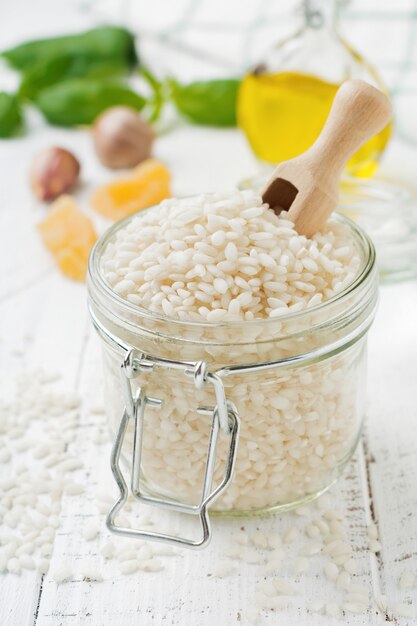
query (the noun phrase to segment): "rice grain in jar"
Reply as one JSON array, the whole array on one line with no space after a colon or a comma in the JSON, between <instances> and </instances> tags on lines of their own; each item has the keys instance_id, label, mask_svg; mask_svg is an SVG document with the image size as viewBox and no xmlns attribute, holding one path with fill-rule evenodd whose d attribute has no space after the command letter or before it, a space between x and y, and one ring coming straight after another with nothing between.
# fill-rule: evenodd
<instances>
[{"instance_id":1,"label":"rice grain in jar","mask_svg":"<svg viewBox=\"0 0 417 626\"><path fill-rule=\"evenodd\" d=\"M133 473L132 490L139 486L137 449L141 448L140 483L146 497L178 504L178 510L204 505L228 514L254 514L272 510L285 510L315 498L336 481L359 441L364 409L366 334L373 320L377 299L377 278L373 245L361 229L340 215L329 221L324 231L309 239L297 235L284 213L278 218L253 191L227 195L207 195L179 200L169 200L114 225L97 244L91 256L88 281L90 310L95 326L103 340L106 403L112 436L116 437L125 405L130 407L130 418L125 421L121 456ZM212 460L214 480L207 478L207 455L214 424L219 433ZM211 495L234 467L234 472L219 494ZM133 417L141 412L140 429ZM231 432L235 420L234 443ZM235 445L235 460L230 456Z\"/></svg>"}]
</instances>

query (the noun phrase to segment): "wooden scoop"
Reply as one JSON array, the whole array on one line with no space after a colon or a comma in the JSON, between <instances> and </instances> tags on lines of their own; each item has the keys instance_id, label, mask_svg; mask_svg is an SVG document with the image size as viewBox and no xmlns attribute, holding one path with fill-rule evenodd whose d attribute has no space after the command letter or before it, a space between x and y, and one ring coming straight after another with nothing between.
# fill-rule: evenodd
<instances>
[{"instance_id":1,"label":"wooden scoop","mask_svg":"<svg viewBox=\"0 0 417 626\"><path fill-rule=\"evenodd\" d=\"M341 85L336 94L328 117L320 135L312 146L304 153L292 159L279 164L270 180L262 193L263 200L278 214L283 210L289 211L289 217L295 224L298 233L309 237L319 231L338 203L339 180L347 161L366 141L385 127L392 117L392 109L389 99L382 92L362 80L348 80Z\"/></svg>"}]
</instances>

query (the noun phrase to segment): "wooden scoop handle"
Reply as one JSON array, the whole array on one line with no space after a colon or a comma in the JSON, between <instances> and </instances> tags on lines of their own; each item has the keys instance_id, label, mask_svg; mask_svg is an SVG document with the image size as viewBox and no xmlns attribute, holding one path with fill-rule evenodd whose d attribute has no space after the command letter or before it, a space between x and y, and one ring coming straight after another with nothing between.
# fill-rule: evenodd
<instances>
[{"instance_id":1,"label":"wooden scoop handle","mask_svg":"<svg viewBox=\"0 0 417 626\"><path fill-rule=\"evenodd\" d=\"M383 129L390 121L392 114L392 108L388 97L379 90L360 80L348 80L341 85L336 94L328 117L320 135L314 144L305 154L316 174L320 174L319 179L324 173L324 178L339 176L350 157L369 139Z\"/></svg>"},{"instance_id":2,"label":"wooden scoop handle","mask_svg":"<svg viewBox=\"0 0 417 626\"><path fill-rule=\"evenodd\" d=\"M389 99L379 90L360 80L350 80L343 83L336 93L329 115L319 137L307 151L290 160L280 163L277 167L262 193L263 200L278 214L284 209L288 211L288 216L293 222L298 233L309 237L321 229L325 222L337 205L338 199L339 181L344 167L349 159L366 141L385 127L391 119L392 111Z\"/></svg>"}]
</instances>

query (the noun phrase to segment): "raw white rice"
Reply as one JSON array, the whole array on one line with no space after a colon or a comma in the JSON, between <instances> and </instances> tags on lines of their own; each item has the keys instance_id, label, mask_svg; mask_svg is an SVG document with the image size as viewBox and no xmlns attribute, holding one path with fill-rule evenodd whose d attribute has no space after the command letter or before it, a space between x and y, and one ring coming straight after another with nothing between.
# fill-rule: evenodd
<instances>
[{"instance_id":1,"label":"raw white rice","mask_svg":"<svg viewBox=\"0 0 417 626\"><path fill-rule=\"evenodd\" d=\"M358 614L362 614L366 613L367 608L366 605L362 605L358 603L348 602L343 604L343 610L347 611L348 612Z\"/></svg>"},{"instance_id":2,"label":"raw white rice","mask_svg":"<svg viewBox=\"0 0 417 626\"><path fill-rule=\"evenodd\" d=\"M414 618L416 614L416 612L413 606L414 605L403 603L399 603L395 605L394 610L396 614L400 617L410 618Z\"/></svg>"},{"instance_id":3,"label":"raw white rice","mask_svg":"<svg viewBox=\"0 0 417 626\"><path fill-rule=\"evenodd\" d=\"M259 563L263 561L263 557L261 553L260 553L256 550L252 548L245 548L242 552L242 559L248 563L251 564Z\"/></svg>"},{"instance_id":4,"label":"raw white rice","mask_svg":"<svg viewBox=\"0 0 417 626\"><path fill-rule=\"evenodd\" d=\"M339 575L336 582L337 587L341 589L347 590L347 589L350 584L351 578L348 572L344 571L339 574Z\"/></svg>"},{"instance_id":5,"label":"raw white rice","mask_svg":"<svg viewBox=\"0 0 417 626\"><path fill-rule=\"evenodd\" d=\"M402 590L411 588L415 585L416 578L413 572L409 570L405 570L401 575L399 581L399 588Z\"/></svg>"},{"instance_id":6,"label":"raw white rice","mask_svg":"<svg viewBox=\"0 0 417 626\"><path fill-rule=\"evenodd\" d=\"M323 547L320 543L315 542L313 543L308 544L302 549L303 550L299 553L304 556L312 556L317 554L321 552Z\"/></svg>"},{"instance_id":7,"label":"raw white rice","mask_svg":"<svg viewBox=\"0 0 417 626\"><path fill-rule=\"evenodd\" d=\"M276 574L280 573L280 572L282 568L282 559L276 558L269 560L265 566L264 570L267 575Z\"/></svg>"},{"instance_id":8,"label":"raw white rice","mask_svg":"<svg viewBox=\"0 0 417 626\"><path fill-rule=\"evenodd\" d=\"M217 577L224 577L229 575L235 571L235 566L230 560L226 559L219 559L211 566L210 571L211 574Z\"/></svg>"},{"instance_id":9,"label":"raw white rice","mask_svg":"<svg viewBox=\"0 0 417 626\"><path fill-rule=\"evenodd\" d=\"M370 540L369 543L369 550L375 553L379 552L381 549L381 543L377 540Z\"/></svg>"},{"instance_id":10,"label":"raw white rice","mask_svg":"<svg viewBox=\"0 0 417 626\"><path fill-rule=\"evenodd\" d=\"M268 545L268 541L266 536L259 532L253 537L252 541L253 545L258 548L262 548L265 549Z\"/></svg>"},{"instance_id":11,"label":"raw white rice","mask_svg":"<svg viewBox=\"0 0 417 626\"><path fill-rule=\"evenodd\" d=\"M272 533L268 538L268 545L271 549L275 549L280 547L282 543L282 541L281 536L276 533Z\"/></svg>"},{"instance_id":12,"label":"raw white rice","mask_svg":"<svg viewBox=\"0 0 417 626\"><path fill-rule=\"evenodd\" d=\"M379 537L378 529L376 525L377 524L372 523L367 526L367 534L369 539L372 540L377 540Z\"/></svg>"},{"instance_id":13,"label":"raw white rice","mask_svg":"<svg viewBox=\"0 0 417 626\"><path fill-rule=\"evenodd\" d=\"M9 573L16 574L20 574L21 572L21 565L19 561L20 560L15 557L11 558L7 561L7 569Z\"/></svg>"},{"instance_id":14,"label":"raw white rice","mask_svg":"<svg viewBox=\"0 0 417 626\"><path fill-rule=\"evenodd\" d=\"M99 522L94 520L87 523L83 531L83 538L87 541L91 541L95 539L98 535L100 530L100 526Z\"/></svg>"},{"instance_id":15,"label":"raw white rice","mask_svg":"<svg viewBox=\"0 0 417 626\"><path fill-rule=\"evenodd\" d=\"M239 560L241 556L241 548L237 546L233 546L235 547L226 548L228 549L224 550L224 554L229 558L235 560Z\"/></svg>"},{"instance_id":16,"label":"raw white rice","mask_svg":"<svg viewBox=\"0 0 417 626\"><path fill-rule=\"evenodd\" d=\"M323 601L319 600L316 600L312 602L307 606L308 610L314 613L322 613L324 606L325 606Z\"/></svg>"},{"instance_id":17,"label":"raw white rice","mask_svg":"<svg viewBox=\"0 0 417 626\"><path fill-rule=\"evenodd\" d=\"M235 535L234 540L240 545L242 545L247 546L249 543L249 538L247 534L244 532L242 531Z\"/></svg>"},{"instance_id":18,"label":"raw white rice","mask_svg":"<svg viewBox=\"0 0 417 626\"><path fill-rule=\"evenodd\" d=\"M333 581L334 581L338 578L339 572L338 567L333 563L329 563L325 565L324 571L326 576L328 580Z\"/></svg>"},{"instance_id":19,"label":"raw white rice","mask_svg":"<svg viewBox=\"0 0 417 626\"><path fill-rule=\"evenodd\" d=\"M60 584L69 581L72 576L72 570L70 566L68 565L63 564L55 569L52 574L52 579L58 584Z\"/></svg>"},{"instance_id":20,"label":"raw white rice","mask_svg":"<svg viewBox=\"0 0 417 626\"><path fill-rule=\"evenodd\" d=\"M79 495L83 493L84 491L84 487L82 484L74 482L75 481L69 481L65 486L65 493L68 495Z\"/></svg>"},{"instance_id":21,"label":"raw white rice","mask_svg":"<svg viewBox=\"0 0 417 626\"><path fill-rule=\"evenodd\" d=\"M272 581L278 593L288 595L293 595L297 592L296 591L293 585L283 578L277 578Z\"/></svg>"},{"instance_id":22,"label":"raw white rice","mask_svg":"<svg viewBox=\"0 0 417 626\"><path fill-rule=\"evenodd\" d=\"M382 594L375 597L375 602L377 606L381 612L385 613L387 609L387 596Z\"/></svg>"},{"instance_id":23,"label":"raw white rice","mask_svg":"<svg viewBox=\"0 0 417 626\"><path fill-rule=\"evenodd\" d=\"M348 573L353 575L357 573L357 565L355 560L354 559L350 559L344 564L344 568Z\"/></svg>"},{"instance_id":24,"label":"raw white rice","mask_svg":"<svg viewBox=\"0 0 417 626\"><path fill-rule=\"evenodd\" d=\"M341 610L339 605L335 603L327 603L325 606L325 612L327 616L336 618L336 619L340 618L341 614Z\"/></svg>"},{"instance_id":25,"label":"raw white rice","mask_svg":"<svg viewBox=\"0 0 417 626\"><path fill-rule=\"evenodd\" d=\"M137 559L132 559L120 562L119 563L119 567L120 573L127 575L130 574L135 573L139 568L139 563Z\"/></svg>"},{"instance_id":26,"label":"raw white rice","mask_svg":"<svg viewBox=\"0 0 417 626\"><path fill-rule=\"evenodd\" d=\"M313 539L319 537L320 535L320 529L315 524L311 524L307 527L306 532L307 536L308 536Z\"/></svg>"},{"instance_id":27,"label":"raw white rice","mask_svg":"<svg viewBox=\"0 0 417 626\"><path fill-rule=\"evenodd\" d=\"M300 574L305 572L308 570L310 562L307 557L300 557L295 560L294 565L294 573L296 574Z\"/></svg>"},{"instance_id":28,"label":"raw white rice","mask_svg":"<svg viewBox=\"0 0 417 626\"><path fill-rule=\"evenodd\" d=\"M14 387L11 380L8 386L9 396L0 395L0 448L11 453L8 468L3 468L8 475L0 480L0 568L19 575L22 569L35 569L44 574L48 569L56 531L60 524L58 514L61 509L61 497L73 471L82 468L82 462L73 456L66 446L73 440L78 421L78 415L73 409L79 405L79 399L72 393L53 387L57 377L37 369L27 372L21 372Z\"/></svg>"},{"instance_id":29,"label":"raw white rice","mask_svg":"<svg viewBox=\"0 0 417 626\"><path fill-rule=\"evenodd\" d=\"M259 608L256 606L251 605L246 608L245 612L245 616L248 621L252 624L256 624L259 623L260 615Z\"/></svg>"},{"instance_id":30,"label":"raw white rice","mask_svg":"<svg viewBox=\"0 0 417 626\"><path fill-rule=\"evenodd\" d=\"M285 544L287 544L291 543L298 537L299 533L298 529L294 526L284 535L284 538L283 540Z\"/></svg>"},{"instance_id":31,"label":"raw white rice","mask_svg":"<svg viewBox=\"0 0 417 626\"><path fill-rule=\"evenodd\" d=\"M100 582L103 580L103 576L100 570L95 566L88 562L83 564L81 568L79 569L79 573L83 580L89 581Z\"/></svg>"},{"instance_id":32,"label":"raw white rice","mask_svg":"<svg viewBox=\"0 0 417 626\"><path fill-rule=\"evenodd\" d=\"M277 593L276 588L272 579L268 579L265 581L263 581L258 585L257 590L261 593L268 597L275 597Z\"/></svg>"},{"instance_id":33,"label":"raw white rice","mask_svg":"<svg viewBox=\"0 0 417 626\"><path fill-rule=\"evenodd\" d=\"M152 558L144 561L140 561L139 564L139 569L146 572L158 572L163 570L164 566L161 560L156 558Z\"/></svg>"},{"instance_id":34,"label":"raw white rice","mask_svg":"<svg viewBox=\"0 0 417 626\"><path fill-rule=\"evenodd\" d=\"M341 290L355 277L359 264L359 257L340 225L330 222L323 232L315 235L310 239L298 234L284 212L279 217L252 192L239 192L226 196L200 196L188 199L165 200L159 207L133 218L124 228L118 231L115 240L107 246L102 258L102 271L107 281L116 292L128 300L140 295L141 307L185 320L190 313L206 321L214 311L218 320L245 319L249 311L256 318L267 318L277 309L282 309L281 314L295 306L302 309L309 307L312 293L316 302L327 299ZM239 310L230 311L229 306L232 300L240 301ZM278 292L287 294L284 299L275 297ZM124 252L127 244L130 250L129 255ZM185 304L191 295L193 301Z\"/></svg>"},{"instance_id":35,"label":"raw white rice","mask_svg":"<svg viewBox=\"0 0 417 626\"><path fill-rule=\"evenodd\" d=\"M290 603L290 599L286 596L277 596L275 597L266 597L263 603L262 608L269 610L280 610L284 609L288 607Z\"/></svg>"}]
</instances>

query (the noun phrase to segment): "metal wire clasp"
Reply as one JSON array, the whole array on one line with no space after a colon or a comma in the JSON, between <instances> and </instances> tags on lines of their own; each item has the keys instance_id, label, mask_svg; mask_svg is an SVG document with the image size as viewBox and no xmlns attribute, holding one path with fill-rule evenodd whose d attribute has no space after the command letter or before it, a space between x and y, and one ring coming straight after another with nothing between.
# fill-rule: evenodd
<instances>
[{"instance_id":1,"label":"metal wire clasp","mask_svg":"<svg viewBox=\"0 0 417 626\"><path fill-rule=\"evenodd\" d=\"M106 523L110 531L119 535L175 544L191 548L201 548L211 540L211 529L208 508L230 484L233 474L236 457L239 431L239 418L235 405L226 399L223 383L219 375L208 372L207 365L204 361L192 362L185 362L154 358L139 352L130 348L121 366L121 376L125 405L122 417L111 455L111 468L120 492L119 498L107 516ZM185 376L192 377L196 388L201 390L208 384L213 385L216 401L215 407L200 407L196 410L202 414L211 416L211 425L202 495L198 506L181 503L175 500L159 498L144 494L141 489L141 460L146 408L159 408L162 404L162 400L147 396L141 386L133 396L131 381L145 371L152 371L155 367L181 371ZM130 491L136 500L166 509L199 516L203 532L201 539L193 540L178 536L117 526L116 517L128 498L129 492L127 484L120 467L120 455L130 419L134 424L134 434ZM229 445L222 482L213 488L214 473L216 458L216 448L220 429L229 437Z\"/></svg>"}]
</instances>

